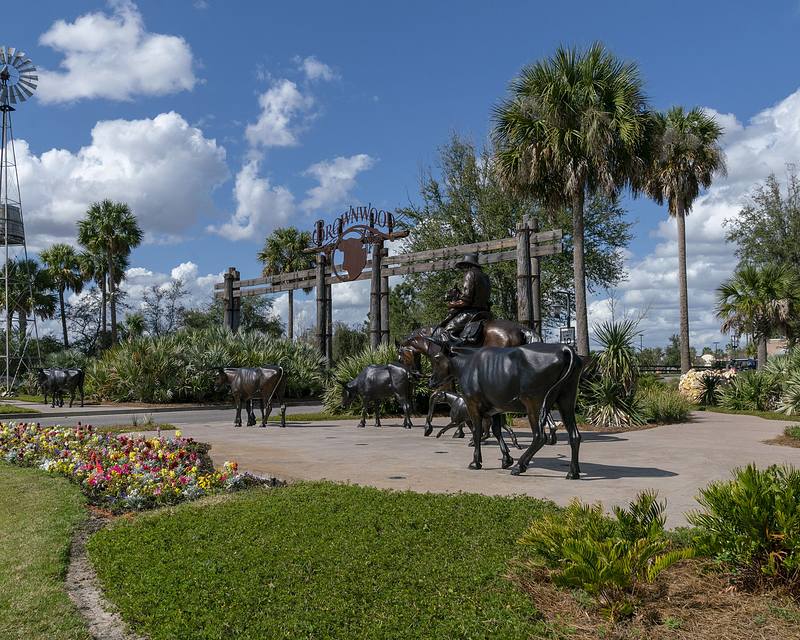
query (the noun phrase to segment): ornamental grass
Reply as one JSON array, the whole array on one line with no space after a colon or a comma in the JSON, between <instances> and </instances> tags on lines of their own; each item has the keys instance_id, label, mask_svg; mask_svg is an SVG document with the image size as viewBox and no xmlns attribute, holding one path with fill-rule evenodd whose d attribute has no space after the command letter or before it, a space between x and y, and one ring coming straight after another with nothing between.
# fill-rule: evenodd
<instances>
[{"instance_id":1,"label":"ornamental grass","mask_svg":"<svg viewBox=\"0 0 800 640\"><path fill-rule=\"evenodd\" d=\"M232 490L261 482L252 476L239 473L236 462L225 462L221 470L215 470L207 454L208 446L188 438L136 437L120 434L101 433L90 427L48 427L33 423L0 423L0 459L13 464L38 468L49 473L64 476L79 485L91 503L113 511L138 510L176 503L214 493Z\"/></svg>"}]
</instances>

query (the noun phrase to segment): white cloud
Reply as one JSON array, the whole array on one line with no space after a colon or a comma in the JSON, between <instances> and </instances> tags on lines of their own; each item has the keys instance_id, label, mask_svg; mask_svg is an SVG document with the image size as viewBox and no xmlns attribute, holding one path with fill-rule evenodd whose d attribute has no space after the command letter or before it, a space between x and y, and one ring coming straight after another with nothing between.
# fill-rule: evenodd
<instances>
[{"instance_id":1,"label":"white cloud","mask_svg":"<svg viewBox=\"0 0 800 640\"><path fill-rule=\"evenodd\" d=\"M728 176L719 178L707 192L698 198L686 222L688 279L691 340L697 348L719 341L724 345L727 339L719 334L719 322L714 315L716 289L732 272L736 265L735 247L725 242L724 220L736 217L750 191L771 173L783 177L787 163L797 162L800 157L800 89L775 105L758 113L747 124L742 124L731 114L721 114L711 109L706 110L716 116L726 129L722 142L727 158ZM629 280L621 285L617 294L621 308L633 313L649 307L647 318L641 324L646 343L661 345L666 343L670 335L678 333L677 233L675 220L668 218L664 208L664 218L655 234L660 240L653 250L643 258L631 260L628 265ZM607 306L603 300L595 300L590 309L590 322L595 323L605 318L602 308Z\"/></svg>"},{"instance_id":2,"label":"white cloud","mask_svg":"<svg viewBox=\"0 0 800 640\"><path fill-rule=\"evenodd\" d=\"M260 163L259 159L250 159L237 174L234 190L234 195L237 205L236 211L227 222L219 226L208 226L209 231L234 240L248 239L262 236L274 228L286 223L295 210L294 196L288 189L280 185L272 186L268 178L259 176Z\"/></svg>"},{"instance_id":3,"label":"white cloud","mask_svg":"<svg viewBox=\"0 0 800 640\"><path fill-rule=\"evenodd\" d=\"M139 220L149 242L173 241L197 220L198 214L214 211L211 191L229 177L224 149L212 139L205 138L201 130L192 127L177 113L169 112L151 119L100 121L91 131L91 143L74 153L63 149L51 149L36 157L24 140L16 141L17 159L25 211L29 247L37 250L54 242L74 238L78 221L92 202L107 198L127 202Z\"/></svg>"},{"instance_id":4,"label":"white cloud","mask_svg":"<svg viewBox=\"0 0 800 640\"><path fill-rule=\"evenodd\" d=\"M125 292L126 296L125 302L133 312L142 308L145 293L153 286L165 288L178 279L182 282L188 293L182 304L187 307L202 307L209 303L212 297L214 284L223 280L223 273L200 275L198 265L190 261L179 264L173 268L169 274L153 271L144 267L133 267L126 270L125 277L121 285L121 290Z\"/></svg>"},{"instance_id":5,"label":"white cloud","mask_svg":"<svg viewBox=\"0 0 800 640\"><path fill-rule=\"evenodd\" d=\"M348 157L338 157L332 160L322 161L310 166L303 174L317 178L319 184L307 191L307 197L300 206L304 211L313 211L328 206L339 204L344 200L355 185L357 175L373 166L375 162L373 158L366 154L358 154Z\"/></svg>"},{"instance_id":6,"label":"white cloud","mask_svg":"<svg viewBox=\"0 0 800 640\"><path fill-rule=\"evenodd\" d=\"M331 81L339 77L330 66L322 62L312 55L305 58L296 58L299 67L303 72L309 81L323 80L324 81Z\"/></svg>"},{"instance_id":7,"label":"white cloud","mask_svg":"<svg viewBox=\"0 0 800 640\"><path fill-rule=\"evenodd\" d=\"M40 44L50 47L64 55L59 71L40 69L39 99L46 103L65 102L91 98L106 98L114 100L129 100L138 95L163 95L192 89L197 80L193 72L193 60L191 48L182 37L147 32L140 11L132 1L121 0L111 3L113 14L88 13L69 23L63 20L56 21L40 38Z\"/></svg>"},{"instance_id":8,"label":"white cloud","mask_svg":"<svg viewBox=\"0 0 800 640\"><path fill-rule=\"evenodd\" d=\"M296 122L297 117L309 111L313 104L313 98L302 94L295 83L283 78L258 97L261 112L256 123L250 124L246 127L246 137L251 147L273 147L292 146L297 144L297 134L299 126Z\"/></svg>"}]
</instances>

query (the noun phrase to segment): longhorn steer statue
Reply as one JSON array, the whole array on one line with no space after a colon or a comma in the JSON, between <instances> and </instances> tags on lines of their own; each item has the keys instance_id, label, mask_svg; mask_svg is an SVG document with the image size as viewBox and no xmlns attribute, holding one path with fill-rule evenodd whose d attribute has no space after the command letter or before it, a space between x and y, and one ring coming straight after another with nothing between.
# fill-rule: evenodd
<instances>
[{"instance_id":1,"label":"longhorn steer statue","mask_svg":"<svg viewBox=\"0 0 800 640\"><path fill-rule=\"evenodd\" d=\"M430 384L434 389L456 379L460 384L472 425L481 425L485 416L492 416L492 433L497 438L502 454L502 468L509 468L514 464L508 448L503 439L501 426L495 416L507 412L526 413L533 433L533 440L510 473L517 475L525 472L532 457L548 440L545 429L548 412L554 405L558 408L567 431L571 452L571 460L567 480L580 478L579 451L581 437L576 424L575 405L583 361L570 345L538 343L506 348L462 348L431 341L431 358L433 373ZM474 457L469 469L482 469L480 436L474 436Z\"/></svg>"},{"instance_id":2,"label":"longhorn steer statue","mask_svg":"<svg viewBox=\"0 0 800 640\"><path fill-rule=\"evenodd\" d=\"M355 379L343 384L343 393L342 404L345 409L349 408L356 398L360 397L363 403L361 420L358 426L365 427L368 410L372 406L375 416L375 427L380 427L380 405L383 400L392 399L396 400L404 415L403 427L410 429L414 426L410 416L412 404L411 400L412 382L409 370L399 365L390 364L386 365L369 365L363 369Z\"/></svg>"},{"instance_id":3,"label":"longhorn steer statue","mask_svg":"<svg viewBox=\"0 0 800 640\"><path fill-rule=\"evenodd\" d=\"M247 406L248 419L247 426L255 426L256 418L252 406L252 401L257 399L261 400L262 427L266 427L268 418L272 410L273 400L277 400L280 404L281 410L281 428L286 426L285 416L286 412L285 396L286 378L284 369L279 366L265 366L249 368L219 368L215 382L215 390L220 390L229 386L236 410L234 426L242 427L241 413L243 401Z\"/></svg>"},{"instance_id":4,"label":"longhorn steer statue","mask_svg":"<svg viewBox=\"0 0 800 640\"><path fill-rule=\"evenodd\" d=\"M65 391L70 393L69 407L72 407L75 399L76 391L80 391L80 406L84 407L84 373L83 369L39 368L37 374L37 381L44 395L44 402L47 403L47 395L51 394L51 407L59 406L63 408L64 402L63 396Z\"/></svg>"}]
</instances>

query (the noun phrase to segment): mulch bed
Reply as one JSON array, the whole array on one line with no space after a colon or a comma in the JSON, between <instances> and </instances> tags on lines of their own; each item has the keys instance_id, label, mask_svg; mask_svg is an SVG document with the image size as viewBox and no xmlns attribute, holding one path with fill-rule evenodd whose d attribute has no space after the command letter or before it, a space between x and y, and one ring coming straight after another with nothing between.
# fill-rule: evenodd
<instances>
[{"instance_id":1,"label":"mulch bed","mask_svg":"<svg viewBox=\"0 0 800 640\"><path fill-rule=\"evenodd\" d=\"M662 573L654 584L646 586L640 594L640 604L633 618L613 625L599 613L583 607L570 592L554 587L545 576L525 567L508 577L533 598L535 605L544 615L555 636L577 640L629 640L646 638L652 640L800 640L800 606L787 595L776 592L756 593L739 590L707 560L683 561ZM564 627L573 631L564 635Z\"/></svg>"},{"instance_id":2,"label":"mulch bed","mask_svg":"<svg viewBox=\"0 0 800 640\"><path fill-rule=\"evenodd\" d=\"M792 447L796 448L800 448L800 439L785 435L781 435L777 437L769 440L763 441L766 444L784 446Z\"/></svg>"}]
</instances>

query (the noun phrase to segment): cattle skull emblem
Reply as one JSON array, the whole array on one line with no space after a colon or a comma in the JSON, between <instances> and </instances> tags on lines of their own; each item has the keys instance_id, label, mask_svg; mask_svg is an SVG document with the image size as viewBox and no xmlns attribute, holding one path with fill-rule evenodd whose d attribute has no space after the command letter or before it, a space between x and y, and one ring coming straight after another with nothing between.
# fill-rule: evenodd
<instances>
[{"instance_id":1,"label":"cattle skull emblem","mask_svg":"<svg viewBox=\"0 0 800 640\"><path fill-rule=\"evenodd\" d=\"M336 246L335 251L340 251L343 255L342 266L346 273L339 272L336 268L336 261L332 260L334 273L340 281L352 281L358 278L361 274L367 262L367 249L363 238L351 238L341 239Z\"/></svg>"}]
</instances>

